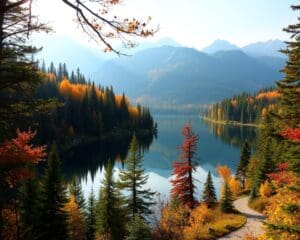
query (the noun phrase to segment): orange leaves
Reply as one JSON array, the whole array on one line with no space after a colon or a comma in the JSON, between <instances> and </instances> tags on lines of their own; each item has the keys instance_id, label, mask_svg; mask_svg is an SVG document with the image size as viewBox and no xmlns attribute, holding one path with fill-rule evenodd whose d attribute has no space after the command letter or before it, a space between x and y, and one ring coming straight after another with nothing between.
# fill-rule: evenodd
<instances>
[{"instance_id":1,"label":"orange leaves","mask_svg":"<svg viewBox=\"0 0 300 240\"><path fill-rule=\"evenodd\" d=\"M22 132L17 129L17 137L11 140L6 140L0 147L0 169L2 170L4 179L10 187L14 187L18 181L29 178L32 175L25 168L26 163L31 163L36 164L42 160L43 160L46 155L45 152L45 146L41 146L35 147L29 143L35 136L37 132L32 132L30 129L26 132ZM0 172L0 177L2 175Z\"/></svg>"},{"instance_id":2,"label":"orange leaves","mask_svg":"<svg viewBox=\"0 0 300 240\"><path fill-rule=\"evenodd\" d=\"M59 91L62 95L66 97L70 97L76 100L82 101L86 92L90 92L92 87L86 84L74 84L70 82L67 78L65 78L60 82L59 87ZM103 94L98 88L95 88L96 94L99 99Z\"/></svg>"},{"instance_id":3,"label":"orange leaves","mask_svg":"<svg viewBox=\"0 0 300 240\"><path fill-rule=\"evenodd\" d=\"M259 93L256 97L257 101L258 99L262 99L264 98L270 101L275 99L279 97L281 95L276 91L270 91L268 92L263 92Z\"/></svg>"},{"instance_id":4,"label":"orange leaves","mask_svg":"<svg viewBox=\"0 0 300 240\"><path fill-rule=\"evenodd\" d=\"M72 84L68 79L64 78L59 85L59 90L62 95L66 97L70 96L71 97L74 99L82 101L83 98L85 94L88 89L88 85L84 84Z\"/></svg>"},{"instance_id":5,"label":"orange leaves","mask_svg":"<svg viewBox=\"0 0 300 240\"><path fill-rule=\"evenodd\" d=\"M225 165L224 166L218 165L216 169L218 173L223 180L224 182L228 180L229 180L230 174L231 176L231 171L229 167Z\"/></svg>"}]
</instances>

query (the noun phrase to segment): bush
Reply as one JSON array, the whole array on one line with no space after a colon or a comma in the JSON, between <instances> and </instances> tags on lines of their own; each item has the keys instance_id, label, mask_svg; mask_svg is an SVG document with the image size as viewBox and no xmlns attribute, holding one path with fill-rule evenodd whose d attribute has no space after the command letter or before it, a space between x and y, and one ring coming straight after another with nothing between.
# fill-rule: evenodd
<instances>
[{"instance_id":1,"label":"bush","mask_svg":"<svg viewBox=\"0 0 300 240\"><path fill-rule=\"evenodd\" d=\"M249 202L249 207L261 213L264 211L268 203L268 199L264 197L258 197L260 198L253 199L253 200Z\"/></svg>"}]
</instances>

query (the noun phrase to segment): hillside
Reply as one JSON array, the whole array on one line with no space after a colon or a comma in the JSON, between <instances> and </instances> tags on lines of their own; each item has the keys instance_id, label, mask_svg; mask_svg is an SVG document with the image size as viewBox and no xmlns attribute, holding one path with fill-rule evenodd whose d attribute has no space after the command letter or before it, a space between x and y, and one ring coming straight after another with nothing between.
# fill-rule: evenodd
<instances>
[{"instance_id":1,"label":"hillside","mask_svg":"<svg viewBox=\"0 0 300 240\"><path fill-rule=\"evenodd\" d=\"M214 102L244 91L253 92L265 87L273 86L274 81L282 78L279 72L278 60L275 65L270 66L264 59L258 59L248 56L243 52L238 50L228 51L220 51L211 55L190 48L180 47L163 46L163 47L148 49L140 52L128 58L120 58L107 61L103 63L93 78L105 85L112 85L117 92L124 92L132 98L148 104L155 105L167 102L173 104L198 103L207 103Z\"/></svg>"}]
</instances>

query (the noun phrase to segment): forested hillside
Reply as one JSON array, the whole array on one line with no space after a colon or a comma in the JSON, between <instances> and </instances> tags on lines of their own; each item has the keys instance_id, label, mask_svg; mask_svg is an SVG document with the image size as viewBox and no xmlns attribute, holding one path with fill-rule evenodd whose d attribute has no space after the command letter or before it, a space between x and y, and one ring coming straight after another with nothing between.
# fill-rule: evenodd
<instances>
[{"instance_id":1,"label":"forested hillside","mask_svg":"<svg viewBox=\"0 0 300 240\"><path fill-rule=\"evenodd\" d=\"M211 105L209 109L205 115L205 118L216 121L224 122L228 122L249 123L259 124L262 118L266 116L268 112L276 112L280 111L278 104L278 99L280 95L276 89L264 89L253 95L245 93L240 95L236 95L230 98L227 98L215 104Z\"/></svg>"},{"instance_id":2,"label":"forested hillside","mask_svg":"<svg viewBox=\"0 0 300 240\"><path fill-rule=\"evenodd\" d=\"M80 138L92 137L97 138L113 134L124 135L131 135L134 131L138 134L153 134L154 130L154 123L151 115L149 109L139 105L135 106L131 105L128 98L124 94L120 95L115 94L112 87L107 87L97 86L92 82L86 80L83 74L81 74L79 68L75 74L73 71L69 74L67 70L66 64L59 64L57 71L52 63L46 72L44 64L42 67L43 73L43 82L36 92L35 98L48 100L56 97L58 107L50 114L38 114L34 117L37 122L38 136L45 144L55 140L72 143L80 142Z\"/></svg>"}]
</instances>

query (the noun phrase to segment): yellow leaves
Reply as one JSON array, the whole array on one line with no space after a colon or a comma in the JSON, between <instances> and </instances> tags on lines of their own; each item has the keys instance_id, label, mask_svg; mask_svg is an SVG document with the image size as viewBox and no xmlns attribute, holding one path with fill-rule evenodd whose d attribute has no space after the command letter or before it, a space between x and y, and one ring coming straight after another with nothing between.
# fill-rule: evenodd
<instances>
[{"instance_id":1,"label":"yellow leaves","mask_svg":"<svg viewBox=\"0 0 300 240\"><path fill-rule=\"evenodd\" d=\"M237 180L232 176L230 176L228 181L229 187L234 197L237 197L240 192L241 188L240 182Z\"/></svg>"},{"instance_id":2,"label":"yellow leaves","mask_svg":"<svg viewBox=\"0 0 300 240\"><path fill-rule=\"evenodd\" d=\"M284 228L275 231L275 230L266 227L266 237L263 239L269 239L276 234L277 239L288 239L295 240L300 238L299 234L291 233L287 228L295 228L300 226L300 211L296 209L299 207L300 202L299 179L294 175L293 181L288 184L274 185L274 195L268 197L269 203L264 212L267 218L267 222L276 226L284 226ZM267 183L265 183L260 187L260 191L261 195L266 194L267 197L269 194Z\"/></svg>"},{"instance_id":3,"label":"yellow leaves","mask_svg":"<svg viewBox=\"0 0 300 240\"><path fill-rule=\"evenodd\" d=\"M217 116L218 120L221 120L222 118L222 112L223 112L221 108L218 108Z\"/></svg>"},{"instance_id":4,"label":"yellow leaves","mask_svg":"<svg viewBox=\"0 0 300 240\"><path fill-rule=\"evenodd\" d=\"M267 113L267 109L265 108L263 108L261 112L261 116L264 117L265 117Z\"/></svg>"},{"instance_id":5,"label":"yellow leaves","mask_svg":"<svg viewBox=\"0 0 300 240\"><path fill-rule=\"evenodd\" d=\"M272 195L273 191L273 189L270 183L268 183L270 182L266 180L263 184L262 183L259 189L259 192L260 196L265 197L270 197Z\"/></svg>"},{"instance_id":6,"label":"yellow leaves","mask_svg":"<svg viewBox=\"0 0 300 240\"><path fill-rule=\"evenodd\" d=\"M82 215L73 195L71 195L69 199L69 201L65 206L65 210L68 214L69 216L69 220L68 218L69 223L71 239L78 240L84 239L85 235L85 231L84 220Z\"/></svg>"},{"instance_id":7,"label":"yellow leaves","mask_svg":"<svg viewBox=\"0 0 300 240\"><path fill-rule=\"evenodd\" d=\"M173 239L182 239L182 235L183 229L186 224L188 220L188 215L190 210L186 207L182 205L173 208L167 205L168 206L165 206L161 213L161 217L159 223L159 228L158 230L160 235L164 236L168 236L168 238Z\"/></svg>"},{"instance_id":8,"label":"yellow leaves","mask_svg":"<svg viewBox=\"0 0 300 240\"><path fill-rule=\"evenodd\" d=\"M191 212L191 213L188 224L184 229L184 239L197 239L198 235L199 236L203 229L203 225L209 223L213 218L213 214L212 210L208 208L206 204L202 204L199 206Z\"/></svg>"}]
</instances>

